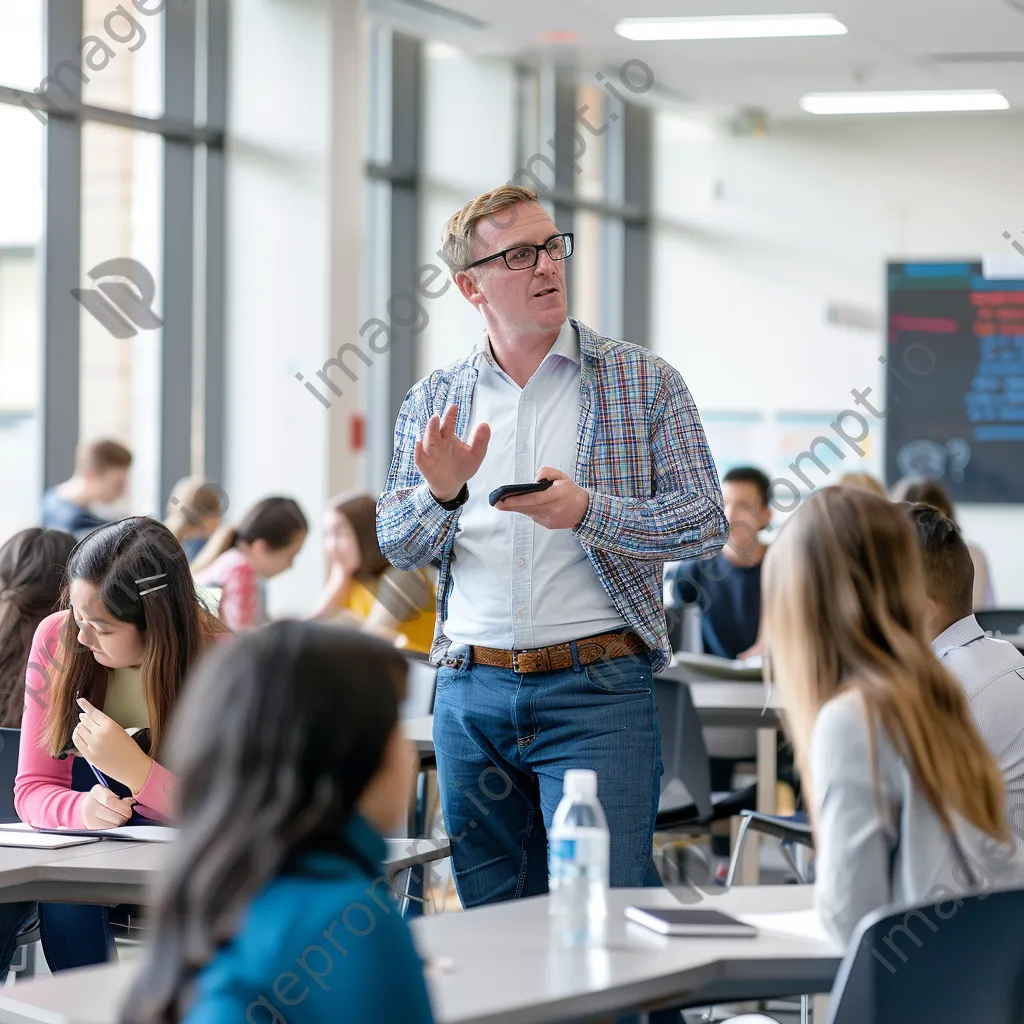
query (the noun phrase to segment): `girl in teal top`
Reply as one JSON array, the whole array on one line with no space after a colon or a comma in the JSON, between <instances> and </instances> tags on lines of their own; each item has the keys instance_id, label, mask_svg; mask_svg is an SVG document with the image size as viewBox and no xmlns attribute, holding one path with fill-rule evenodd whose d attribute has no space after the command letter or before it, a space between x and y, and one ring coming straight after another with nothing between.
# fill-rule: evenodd
<instances>
[{"instance_id":1,"label":"girl in teal top","mask_svg":"<svg viewBox=\"0 0 1024 1024\"><path fill-rule=\"evenodd\" d=\"M386 848L380 834L394 831L404 820L410 795L410 755L398 725L398 707L405 690L406 662L391 646L359 632L314 623L278 622L214 651L190 682L178 710L169 747L177 781L181 834L155 900L147 959L126 1004L124 1020L133 1024L185 1021L189 1024L310 1024L342 1020L356 1024L434 1024L421 965L407 926L394 903L382 865Z\"/></svg>"}]
</instances>

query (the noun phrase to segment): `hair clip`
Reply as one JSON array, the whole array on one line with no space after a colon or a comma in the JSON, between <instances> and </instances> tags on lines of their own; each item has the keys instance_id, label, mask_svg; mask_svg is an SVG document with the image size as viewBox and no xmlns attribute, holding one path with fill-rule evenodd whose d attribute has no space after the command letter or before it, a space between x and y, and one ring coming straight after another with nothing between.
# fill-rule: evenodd
<instances>
[{"instance_id":1,"label":"hair clip","mask_svg":"<svg viewBox=\"0 0 1024 1024\"><path fill-rule=\"evenodd\" d=\"M167 573L162 573L153 576L141 578L134 581L137 585L165 578L167 577ZM167 587L167 583L162 585L138 591L140 597Z\"/></svg>"}]
</instances>

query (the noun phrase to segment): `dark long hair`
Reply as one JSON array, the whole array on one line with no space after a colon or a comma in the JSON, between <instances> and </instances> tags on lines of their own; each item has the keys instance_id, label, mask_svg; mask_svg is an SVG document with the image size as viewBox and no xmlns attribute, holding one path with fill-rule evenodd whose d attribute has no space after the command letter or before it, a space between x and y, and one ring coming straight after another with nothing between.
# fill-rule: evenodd
<instances>
[{"instance_id":1,"label":"dark long hair","mask_svg":"<svg viewBox=\"0 0 1024 1024\"><path fill-rule=\"evenodd\" d=\"M257 540L264 540L271 549L278 550L287 546L301 533L308 532L308 523L299 505L292 498L273 496L261 500L252 507L237 526L223 526L217 529L196 557L192 565L192 571L199 574L221 555L241 541L250 544Z\"/></svg>"},{"instance_id":2,"label":"dark long hair","mask_svg":"<svg viewBox=\"0 0 1024 1024\"><path fill-rule=\"evenodd\" d=\"M79 542L70 555L67 571L68 581L79 580L95 585L99 600L114 619L135 625L145 641L140 678L149 716L150 754L155 758L187 673L201 650L215 636L229 631L199 602L185 551L164 524L148 517L132 517L101 527ZM81 695L98 707L103 707L110 670L98 663L78 640L78 626L70 612L60 631L58 651L47 670L51 676L43 746L54 757L69 743L80 712L75 699ZM70 590L66 591L63 606L70 609Z\"/></svg>"},{"instance_id":3,"label":"dark long hair","mask_svg":"<svg viewBox=\"0 0 1024 1024\"><path fill-rule=\"evenodd\" d=\"M391 645L352 630L309 622L280 621L225 645L205 658L188 688L172 728L170 765L176 776L181 832L155 894L147 959L127 1002L123 1020L137 1024L179 1021L187 1013L197 973L233 935L251 899L307 850L333 850L359 861L345 840L345 828L364 789L379 768L386 744L398 721L398 708L405 691L406 661Z\"/></svg>"},{"instance_id":4,"label":"dark long hair","mask_svg":"<svg viewBox=\"0 0 1024 1024\"><path fill-rule=\"evenodd\" d=\"M71 534L55 529L30 528L14 535L0 549L0 726L17 728L21 725L26 668L34 632L43 619L58 609L68 558L77 541Z\"/></svg>"}]
</instances>

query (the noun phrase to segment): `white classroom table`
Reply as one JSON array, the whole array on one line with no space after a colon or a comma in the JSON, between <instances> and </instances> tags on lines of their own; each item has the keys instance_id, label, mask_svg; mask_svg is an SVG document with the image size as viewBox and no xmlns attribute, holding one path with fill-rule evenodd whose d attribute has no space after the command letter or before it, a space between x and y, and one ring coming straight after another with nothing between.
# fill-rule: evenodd
<instances>
[{"instance_id":1,"label":"white classroom table","mask_svg":"<svg viewBox=\"0 0 1024 1024\"><path fill-rule=\"evenodd\" d=\"M422 917L411 924L419 951L429 965L428 980L437 1024L558 1024L672 1006L690 1006L830 991L840 962L840 953L819 939L792 937L764 930L754 939L665 938L624 920L623 908L630 903L674 906L680 903L667 889L615 890L611 894L609 938L606 948L589 951L562 950L550 940L546 896L457 913ZM138 965L124 964L79 970L17 984L0 992L0 1020L7 1022L45 1021L49 1024L113 1024ZM812 906L812 888L807 886L740 887L701 899L701 904L731 913L804 911Z\"/></svg>"},{"instance_id":2,"label":"white classroom table","mask_svg":"<svg viewBox=\"0 0 1024 1024\"><path fill-rule=\"evenodd\" d=\"M57 850L47 850L0 847L0 902L38 901L89 904L148 903L151 885L162 869L171 853L169 844L103 841ZM391 881L410 866L438 861L450 855L448 837L432 838L387 840L385 868Z\"/></svg>"}]
</instances>

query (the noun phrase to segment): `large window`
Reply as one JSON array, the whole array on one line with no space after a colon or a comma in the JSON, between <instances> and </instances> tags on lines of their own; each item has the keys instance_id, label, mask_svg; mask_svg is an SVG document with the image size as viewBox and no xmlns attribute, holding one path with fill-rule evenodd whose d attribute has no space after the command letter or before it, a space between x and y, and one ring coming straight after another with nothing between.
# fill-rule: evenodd
<instances>
[{"instance_id":1,"label":"large window","mask_svg":"<svg viewBox=\"0 0 1024 1024\"><path fill-rule=\"evenodd\" d=\"M38 414L40 385L38 367L39 339L39 277L37 256L34 248L5 247L0 243L0 495L0 541L37 518L40 487L39 432Z\"/></svg>"},{"instance_id":2,"label":"large window","mask_svg":"<svg viewBox=\"0 0 1024 1024\"><path fill-rule=\"evenodd\" d=\"M420 217L420 263L431 264L448 273L437 254L445 221L469 199L508 180L515 170L515 81L513 65L504 60L471 58L445 43L428 43L424 46L422 157L423 180ZM482 330L481 318L452 285L443 296L423 301L429 320L417 350L417 375L422 375L465 354ZM430 290L441 290L443 279Z\"/></svg>"},{"instance_id":3,"label":"large window","mask_svg":"<svg viewBox=\"0 0 1024 1024\"><path fill-rule=\"evenodd\" d=\"M43 234L43 162L44 128L26 109L0 103L0 245L0 495L0 541L37 519L41 477L39 415L40 405L41 308L40 259ZM23 89L37 86L42 76L43 5L36 0L0 5L0 81Z\"/></svg>"},{"instance_id":4,"label":"large window","mask_svg":"<svg viewBox=\"0 0 1024 1024\"><path fill-rule=\"evenodd\" d=\"M158 512L176 478L205 468L215 476L222 463L223 303L223 138L227 44L225 0L167 4L154 0L118 5L105 0L21 0L0 5L0 333L0 537L37 521L41 491L71 474L75 446L80 440L109 436L130 445L135 457L131 487L123 511Z\"/></svg>"},{"instance_id":5,"label":"large window","mask_svg":"<svg viewBox=\"0 0 1024 1024\"><path fill-rule=\"evenodd\" d=\"M80 315L79 437L83 438L110 437L125 443L133 452L132 486L124 510L157 510L163 504L159 492L162 328L154 322L124 323L122 313L105 302L96 308L99 316L83 304ZM154 288L153 310L163 311L162 243L164 142L160 136L92 122L84 124L82 135L82 205L81 266L87 276L110 261L130 259L152 277Z\"/></svg>"},{"instance_id":6,"label":"large window","mask_svg":"<svg viewBox=\"0 0 1024 1024\"><path fill-rule=\"evenodd\" d=\"M392 344L386 356L376 362L368 403L370 445L369 484L379 486L392 453L392 434L398 409L410 385L433 369L465 355L482 336L482 317L454 288L439 251L446 218L475 196L509 181L534 190L561 230L575 233L576 251L567 266L570 313L602 333L644 345L649 344L650 212L651 131L649 110L617 97L643 94L650 87L636 67L573 69L470 54L444 42L413 37L379 23L370 30L370 123L368 209L369 315L390 321ZM622 86L609 91L604 85L615 78Z\"/></svg>"},{"instance_id":7,"label":"large window","mask_svg":"<svg viewBox=\"0 0 1024 1024\"><path fill-rule=\"evenodd\" d=\"M21 90L37 88L44 74L44 0L18 0L0 4L0 84Z\"/></svg>"},{"instance_id":8,"label":"large window","mask_svg":"<svg viewBox=\"0 0 1024 1024\"><path fill-rule=\"evenodd\" d=\"M88 81L83 84L83 101L91 105L130 112L148 117L158 117L165 112L163 83L164 71L164 19L160 13L146 14L146 10L158 11L163 5L153 0L136 5L128 4L117 5L110 0L83 0L84 32L103 42L92 63L99 69L87 71Z\"/></svg>"}]
</instances>

